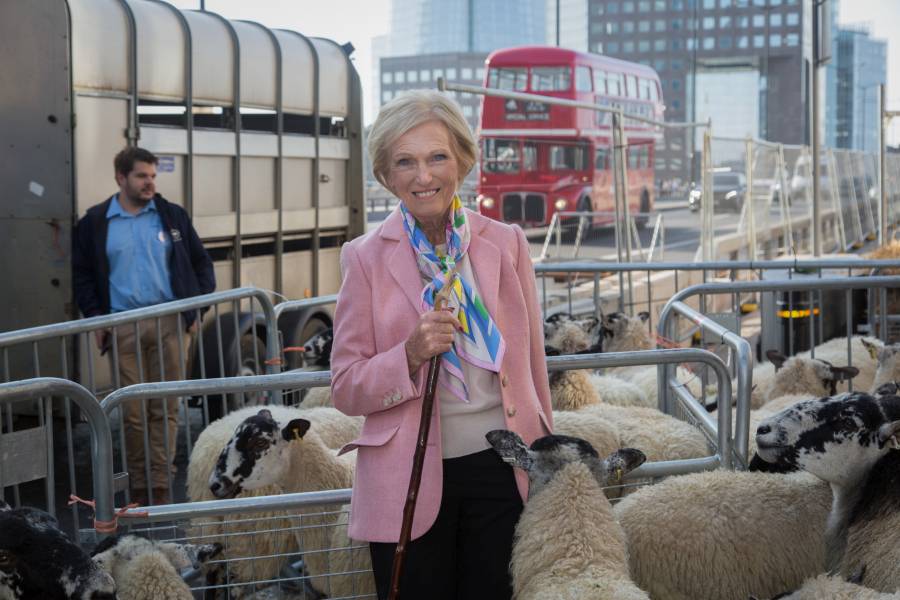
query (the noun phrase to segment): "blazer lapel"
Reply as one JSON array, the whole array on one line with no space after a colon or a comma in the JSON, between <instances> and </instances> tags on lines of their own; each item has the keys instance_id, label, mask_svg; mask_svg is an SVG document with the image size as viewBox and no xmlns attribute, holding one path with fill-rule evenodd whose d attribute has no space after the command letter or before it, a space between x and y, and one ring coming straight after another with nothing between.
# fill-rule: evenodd
<instances>
[{"instance_id":1,"label":"blazer lapel","mask_svg":"<svg viewBox=\"0 0 900 600\"><path fill-rule=\"evenodd\" d=\"M468 252L477 283L478 290L489 313L493 318L497 316L501 263L501 251L496 245L481 235L481 231L486 223L484 217L468 212L467 217L472 225L472 236Z\"/></svg>"},{"instance_id":2,"label":"blazer lapel","mask_svg":"<svg viewBox=\"0 0 900 600\"><path fill-rule=\"evenodd\" d=\"M388 269L394 279L411 303L417 314L422 314L421 295L424 284L419 273L413 250L403 227L402 216L398 208L388 216L384 223L381 236L386 239L394 240L394 247L388 257Z\"/></svg>"}]
</instances>

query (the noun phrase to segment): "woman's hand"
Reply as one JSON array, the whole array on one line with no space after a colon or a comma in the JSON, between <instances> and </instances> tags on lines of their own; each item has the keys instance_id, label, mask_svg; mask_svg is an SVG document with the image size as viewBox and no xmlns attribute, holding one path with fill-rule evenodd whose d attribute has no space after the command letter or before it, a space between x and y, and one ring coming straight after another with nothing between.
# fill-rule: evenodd
<instances>
[{"instance_id":1,"label":"woman's hand","mask_svg":"<svg viewBox=\"0 0 900 600\"><path fill-rule=\"evenodd\" d=\"M408 367L410 376L414 375L421 365L432 357L451 350L455 332L460 326L458 319L449 310L439 310L437 311L430 311L421 315L415 328L405 343Z\"/></svg>"}]
</instances>

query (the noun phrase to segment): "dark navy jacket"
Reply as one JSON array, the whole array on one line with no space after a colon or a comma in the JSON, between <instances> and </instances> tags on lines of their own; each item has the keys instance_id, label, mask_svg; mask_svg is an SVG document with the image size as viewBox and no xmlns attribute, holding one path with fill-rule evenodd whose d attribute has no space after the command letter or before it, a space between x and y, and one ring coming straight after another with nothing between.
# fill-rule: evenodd
<instances>
[{"instance_id":1,"label":"dark navy jacket","mask_svg":"<svg viewBox=\"0 0 900 600\"><path fill-rule=\"evenodd\" d=\"M85 317L108 314L110 310L109 273L110 269L106 250L108 223L106 215L111 202L110 198L102 203L94 206L78 222L73 234L73 285L78 306ZM215 277L212 262L184 209L165 200L161 195L157 194L153 199L163 225L172 242L172 250L169 261L169 271L172 290L176 298L181 299L212 292L215 288ZM195 310L184 313L186 326L192 324L196 316Z\"/></svg>"}]
</instances>

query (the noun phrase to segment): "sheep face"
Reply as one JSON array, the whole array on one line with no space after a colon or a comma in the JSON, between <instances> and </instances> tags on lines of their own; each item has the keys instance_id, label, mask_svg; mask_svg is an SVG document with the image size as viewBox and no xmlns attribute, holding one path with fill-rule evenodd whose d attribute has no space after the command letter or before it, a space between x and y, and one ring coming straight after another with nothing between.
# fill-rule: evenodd
<instances>
[{"instance_id":1,"label":"sheep face","mask_svg":"<svg viewBox=\"0 0 900 600\"><path fill-rule=\"evenodd\" d=\"M830 483L843 486L855 482L892 448L897 446L897 436L900 431L900 396L874 397L863 393L855 392L831 397L803 401L760 422L756 435L758 456L767 462L791 465L805 470Z\"/></svg>"},{"instance_id":2,"label":"sheep face","mask_svg":"<svg viewBox=\"0 0 900 600\"><path fill-rule=\"evenodd\" d=\"M567 321L559 324L555 329L552 335L545 339L545 352L548 347L559 352L559 354L572 354L587 349L589 345L589 339L587 334L577 321Z\"/></svg>"},{"instance_id":3,"label":"sheep face","mask_svg":"<svg viewBox=\"0 0 900 600\"><path fill-rule=\"evenodd\" d=\"M875 383L879 385L891 381L900 381L900 343L885 345L879 340L873 340L861 339L862 343L877 364L877 370L875 376Z\"/></svg>"},{"instance_id":4,"label":"sheep face","mask_svg":"<svg viewBox=\"0 0 900 600\"><path fill-rule=\"evenodd\" d=\"M580 462L588 466L600 486L604 486L619 483L623 475L638 467L647 458L641 451L629 448L620 449L602 460L592 445L583 439L562 435L550 435L535 440L529 448L515 432L504 430L494 430L486 434L487 440L504 461L527 472L529 477L529 497L533 496L546 486L561 469L569 464Z\"/></svg>"},{"instance_id":5,"label":"sheep face","mask_svg":"<svg viewBox=\"0 0 900 600\"><path fill-rule=\"evenodd\" d=\"M112 577L94 564L83 550L52 524L55 520L43 518L44 513L35 509L0 510L0 598L70 598L74 600L116 600L116 589Z\"/></svg>"},{"instance_id":6,"label":"sheep face","mask_svg":"<svg viewBox=\"0 0 900 600\"><path fill-rule=\"evenodd\" d=\"M306 364L328 368L330 365L330 361L333 342L333 329L329 328L312 337L304 343L304 347L303 356Z\"/></svg>"},{"instance_id":7,"label":"sheep face","mask_svg":"<svg viewBox=\"0 0 900 600\"><path fill-rule=\"evenodd\" d=\"M545 349L548 355L567 354L588 350L595 352L602 351L603 335L601 321L595 316L577 318L567 313L557 313L545 318L544 326Z\"/></svg>"},{"instance_id":8,"label":"sheep face","mask_svg":"<svg viewBox=\"0 0 900 600\"><path fill-rule=\"evenodd\" d=\"M310 427L310 422L304 419L295 419L283 426L276 421L269 410L263 408L258 414L247 418L236 429L234 434L222 450L209 480L210 491L218 498L233 498L245 489L256 489L281 481L290 462L288 456L290 442L303 436Z\"/></svg>"},{"instance_id":9,"label":"sheep face","mask_svg":"<svg viewBox=\"0 0 900 600\"><path fill-rule=\"evenodd\" d=\"M833 396L837 394L837 386L840 382L850 380L859 374L859 369L852 366L839 367L825 360L813 358L797 357L788 358L776 350L768 350L765 355L772 362L776 370L773 389L792 390L798 386L797 391L820 396L829 395ZM822 384L816 389L806 389L806 386L815 387L813 381Z\"/></svg>"},{"instance_id":10,"label":"sheep face","mask_svg":"<svg viewBox=\"0 0 900 600\"><path fill-rule=\"evenodd\" d=\"M222 549L222 545L218 543L212 544L187 544L167 542L155 542L136 535L126 535L113 538L109 538L99 545L92 557L95 564L108 573L113 573L122 565L139 556L150 552L159 551L164 555L173 568L179 571L190 567L198 568L210 559L220 553Z\"/></svg>"},{"instance_id":11,"label":"sheep face","mask_svg":"<svg viewBox=\"0 0 900 600\"><path fill-rule=\"evenodd\" d=\"M615 312L605 315L601 325L602 333L606 343L606 352L612 352L645 349L653 347L647 327L647 322L650 316L648 312L644 311L633 317L621 312Z\"/></svg>"}]
</instances>

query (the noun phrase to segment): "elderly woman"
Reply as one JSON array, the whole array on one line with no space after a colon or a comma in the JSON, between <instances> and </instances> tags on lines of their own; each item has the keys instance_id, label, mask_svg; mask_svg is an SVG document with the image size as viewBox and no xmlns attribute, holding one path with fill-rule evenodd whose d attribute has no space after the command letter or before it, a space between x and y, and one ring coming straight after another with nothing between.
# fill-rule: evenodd
<instances>
[{"instance_id":1,"label":"elderly woman","mask_svg":"<svg viewBox=\"0 0 900 600\"><path fill-rule=\"evenodd\" d=\"M464 208L455 192L476 161L476 142L458 106L449 98L434 91L413 91L384 104L368 136L375 177L400 200L400 205L377 229L345 245L340 258L344 280L336 306L332 360L334 405L346 414L366 416L360 437L343 450L358 449L349 531L352 539L369 541L379 598L387 598L394 550L398 540L420 418L428 359L440 354L439 384L410 543L400 589L401 597L438 599L509 598L511 593L508 570L514 528L527 495L527 477L500 460L484 438L490 429L517 431L527 443L551 432L551 406L534 272L523 230L490 220ZM434 310L434 294L449 284L451 289L446 310Z\"/></svg>"}]
</instances>

